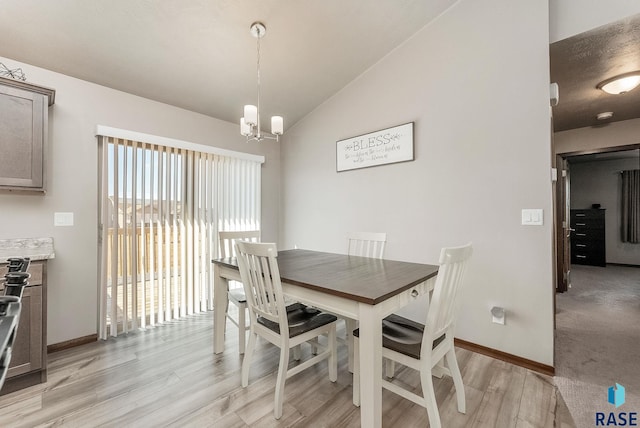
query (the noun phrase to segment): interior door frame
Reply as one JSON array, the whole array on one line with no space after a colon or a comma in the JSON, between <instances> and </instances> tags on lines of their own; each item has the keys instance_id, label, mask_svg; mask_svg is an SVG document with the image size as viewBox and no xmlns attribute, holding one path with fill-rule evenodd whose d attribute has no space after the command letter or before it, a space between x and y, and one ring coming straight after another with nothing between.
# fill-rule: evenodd
<instances>
[{"instance_id":1,"label":"interior door frame","mask_svg":"<svg viewBox=\"0 0 640 428\"><path fill-rule=\"evenodd\" d=\"M556 240L556 277L555 292L567 292L570 282L570 255L569 240L567 239L569 226L567 209L570 196L566 190L569 185L566 180L569 178L566 175L565 164L568 163L567 159L568 155L560 154L556 154L556 161L557 177L555 185L555 219L554 232Z\"/></svg>"},{"instance_id":2,"label":"interior door frame","mask_svg":"<svg viewBox=\"0 0 640 428\"><path fill-rule=\"evenodd\" d=\"M554 228L555 244L556 280L554 286L557 292L561 292L558 288L562 281L564 272L570 272L570 258L566 263L564 259L565 241L565 228L563 225L563 211L562 207L567 205L566 195L563 188L564 180L562 180L562 165L567 158L582 155L595 154L640 149L640 144L634 143L634 144L588 149L570 152L559 153L555 153L555 167L557 170L557 178L555 182L555 187L554 210L555 215ZM570 227L567 223L566 228Z\"/></svg>"}]
</instances>

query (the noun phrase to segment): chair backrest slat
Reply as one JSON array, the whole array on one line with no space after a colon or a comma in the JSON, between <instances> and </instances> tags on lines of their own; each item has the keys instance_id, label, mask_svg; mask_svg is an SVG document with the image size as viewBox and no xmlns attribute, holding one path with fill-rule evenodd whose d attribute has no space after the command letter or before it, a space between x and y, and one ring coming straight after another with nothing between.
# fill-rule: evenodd
<instances>
[{"instance_id":1,"label":"chair backrest slat","mask_svg":"<svg viewBox=\"0 0 640 428\"><path fill-rule=\"evenodd\" d=\"M241 276L248 304L251 322L255 322L258 316L280 324L282 331L288 331L288 324L277 259L277 251L275 243L254 243L238 240L236 244L236 252Z\"/></svg>"},{"instance_id":2,"label":"chair backrest slat","mask_svg":"<svg viewBox=\"0 0 640 428\"><path fill-rule=\"evenodd\" d=\"M444 334L453 334L453 329L460 305L460 293L466 271L472 252L472 243L459 247L445 248L441 250L438 273L428 312L422 347L423 352L430 351L432 347L432 342Z\"/></svg>"},{"instance_id":3,"label":"chair backrest slat","mask_svg":"<svg viewBox=\"0 0 640 428\"><path fill-rule=\"evenodd\" d=\"M383 258L386 242L386 233L364 232L352 232L348 234L348 249L347 254L350 255L382 259Z\"/></svg>"},{"instance_id":4,"label":"chair backrest slat","mask_svg":"<svg viewBox=\"0 0 640 428\"><path fill-rule=\"evenodd\" d=\"M235 242L237 241L260 242L261 238L261 232L258 230L253 230L249 231L223 231L219 232L220 251L219 258L235 257Z\"/></svg>"}]
</instances>

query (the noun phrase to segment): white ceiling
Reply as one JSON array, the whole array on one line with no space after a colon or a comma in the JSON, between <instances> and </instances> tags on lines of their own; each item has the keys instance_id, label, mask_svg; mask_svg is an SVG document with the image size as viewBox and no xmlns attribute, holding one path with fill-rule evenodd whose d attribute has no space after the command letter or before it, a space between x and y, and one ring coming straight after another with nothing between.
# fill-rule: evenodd
<instances>
[{"instance_id":1,"label":"white ceiling","mask_svg":"<svg viewBox=\"0 0 640 428\"><path fill-rule=\"evenodd\" d=\"M285 130L357 77L458 0L121 0L99 1L75 0L3 0L0 4L0 56L12 59L228 121L238 122L243 104L256 104L256 39L249 34L250 23L260 21L266 25L267 33L261 42L261 114L264 126L271 115L279 114L285 117Z\"/></svg>"}]
</instances>

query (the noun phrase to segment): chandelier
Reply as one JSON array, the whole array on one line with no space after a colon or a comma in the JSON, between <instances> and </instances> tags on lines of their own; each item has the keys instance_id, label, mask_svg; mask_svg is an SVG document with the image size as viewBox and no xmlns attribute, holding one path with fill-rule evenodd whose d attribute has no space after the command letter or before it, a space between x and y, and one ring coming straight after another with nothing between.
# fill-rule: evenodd
<instances>
[{"instance_id":1,"label":"chandelier","mask_svg":"<svg viewBox=\"0 0 640 428\"><path fill-rule=\"evenodd\" d=\"M283 116L271 116L271 133L261 132L260 123L260 40L266 33L266 28L264 24L260 22L254 22L250 27L250 32L257 40L257 106L253 105L244 105L244 116L240 121L240 128L241 134L247 138L247 142L252 141L261 141L265 139L272 139L278 141L279 136L283 134Z\"/></svg>"}]
</instances>

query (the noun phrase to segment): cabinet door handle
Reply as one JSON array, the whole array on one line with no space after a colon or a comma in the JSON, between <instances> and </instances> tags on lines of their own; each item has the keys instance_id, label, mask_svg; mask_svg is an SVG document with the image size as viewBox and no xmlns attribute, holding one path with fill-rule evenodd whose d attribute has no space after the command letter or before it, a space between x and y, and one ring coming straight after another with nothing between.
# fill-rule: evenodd
<instances>
[{"instance_id":1,"label":"cabinet door handle","mask_svg":"<svg viewBox=\"0 0 640 428\"><path fill-rule=\"evenodd\" d=\"M583 223L576 223L576 226L584 226L587 224Z\"/></svg>"},{"instance_id":2,"label":"cabinet door handle","mask_svg":"<svg viewBox=\"0 0 640 428\"><path fill-rule=\"evenodd\" d=\"M576 247L586 247L586 245L584 244L576 244Z\"/></svg>"},{"instance_id":3,"label":"cabinet door handle","mask_svg":"<svg viewBox=\"0 0 640 428\"><path fill-rule=\"evenodd\" d=\"M574 215L577 217L583 217L587 216L584 214L580 214L578 213Z\"/></svg>"},{"instance_id":4,"label":"cabinet door handle","mask_svg":"<svg viewBox=\"0 0 640 428\"><path fill-rule=\"evenodd\" d=\"M576 255L577 259L578 258L586 259L587 257L588 256L580 255Z\"/></svg>"},{"instance_id":5,"label":"cabinet door handle","mask_svg":"<svg viewBox=\"0 0 640 428\"><path fill-rule=\"evenodd\" d=\"M586 234L582 233L576 233L577 236L588 236Z\"/></svg>"}]
</instances>

